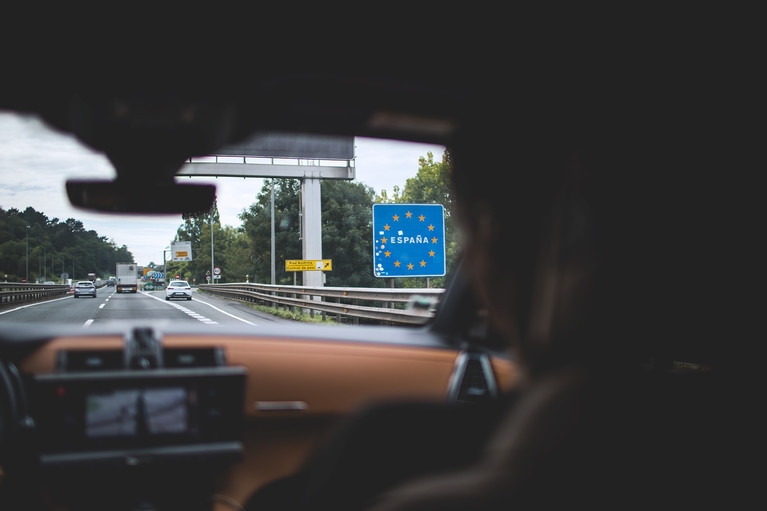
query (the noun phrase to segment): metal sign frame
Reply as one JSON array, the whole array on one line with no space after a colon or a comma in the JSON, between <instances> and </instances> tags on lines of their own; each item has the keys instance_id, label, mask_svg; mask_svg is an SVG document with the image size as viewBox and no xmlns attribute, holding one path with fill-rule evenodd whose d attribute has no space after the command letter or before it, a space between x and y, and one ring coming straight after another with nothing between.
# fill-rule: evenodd
<instances>
[{"instance_id":1,"label":"metal sign frame","mask_svg":"<svg viewBox=\"0 0 767 511\"><path fill-rule=\"evenodd\" d=\"M191 157L177 172L177 176L215 177L288 178L301 179L302 215L303 221L301 227L302 257L307 260L322 259L321 208L321 194L320 179L354 180L356 176L354 149L354 137L308 134L301 135L273 132L256 134L249 140L220 149L208 158L202 157L203 162ZM322 273L307 271L303 274L304 286L323 286ZM275 282L274 245L272 251L272 282Z\"/></svg>"}]
</instances>

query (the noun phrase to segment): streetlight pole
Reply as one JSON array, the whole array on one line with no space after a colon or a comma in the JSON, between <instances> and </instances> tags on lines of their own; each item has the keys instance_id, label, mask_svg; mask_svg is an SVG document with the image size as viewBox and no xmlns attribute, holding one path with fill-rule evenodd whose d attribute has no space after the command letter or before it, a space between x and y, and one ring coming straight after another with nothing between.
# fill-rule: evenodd
<instances>
[{"instance_id":1,"label":"streetlight pole","mask_svg":"<svg viewBox=\"0 0 767 511\"><path fill-rule=\"evenodd\" d=\"M214 261L214 236L213 232L212 213L211 209L210 219L211 241L211 284L215 284Z\"/></svg>"},{"instance_id":2,"label":"streetlight pole","mask_svg":"<svg viewBox=\"0 0 767 511\"><path fill-rule=\"evenodd\" d=\"M165 247L163 250L163 270L165 277L163 284L164 287L167 287L167 284L169 280L169 274L167 269L166 256L166 251L170 249L170 245L169 247Z\"/></svg>"},{"instance_id":3,"label":"streetlight pole","mask_svg":"<svg viewBox=\"0 0 767 511\"><path fill-rule=\"evenodd\" d=\"M270 227L271 231L271 284L275 286L276 278L275 249L275 208L274 181L274 177L271 180L271 206L270 204L271 225Z\"/></svg>"},{"instance_id":4,"label":"streetlight pole","mask_svg":"<svg viewBox=\"0 0 767 511\"><path fill-rule=\"evenodd\" d=\"M28 271L29 264L28 235L30 227L28 224L25 229L26 239L26 272L25 277L26 283L29 283L29 269Z\"/></svg>"}]
</instances>

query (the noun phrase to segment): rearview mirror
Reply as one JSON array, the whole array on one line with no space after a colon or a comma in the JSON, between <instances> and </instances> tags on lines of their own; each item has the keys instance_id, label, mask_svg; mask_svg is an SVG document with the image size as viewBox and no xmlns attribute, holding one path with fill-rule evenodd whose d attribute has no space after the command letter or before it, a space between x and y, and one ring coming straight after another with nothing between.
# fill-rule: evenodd
<instances>
[{"instance_id":1,"label":"rearview mirror","mask_svg":"<svg viewBox=\"0 0 767 511\"><path fill-rule=\"evenodd\" d=\"M215 186L206 184L175 184L162 185L115 181L92 181L68 180L66 184L67 194L72 205L79 208L105 212L151 214L190 214L194 215L209 212L215 199Z\"/></svg>"}]
</instances>

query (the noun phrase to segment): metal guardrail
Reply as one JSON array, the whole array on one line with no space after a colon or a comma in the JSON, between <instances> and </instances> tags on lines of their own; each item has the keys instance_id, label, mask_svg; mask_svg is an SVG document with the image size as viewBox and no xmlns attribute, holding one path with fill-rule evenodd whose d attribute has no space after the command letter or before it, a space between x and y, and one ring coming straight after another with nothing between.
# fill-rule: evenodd
<instances>
[{"instance_id":1,"label":"metal guardrail","mask_svg":"<svg viewBox=\"0 0 767 511\"><path fill-rule=\"evenodd\" d=\"M53 297L66 295L70 289L70 285L61 285L17 283L0 283L0 304L41 300Z\"/></svg>"},{"instance_id":2,"label":"metal guardrail","mask_svg":"<svg viewBox=\"0 0 767 511\"><path fill-rule=\"evenodd\" d=\"M2 282L0 285L0 305L8 303L37 301L59 296L64 296L70 292L70 286L66 284L43 284L21 283L14 283ZM95 287L100 288L106 286L106 281L96 280Z\"/></svg>"},{"instance_id":3,"label":"metal guardrail","mask_svg":"<svg viewBox=\"0 0 767 511\"><path fill-rule=\"evenodd\" d=\"M408 324L422 324L434 315L434 309L445 289L369 288L314 287L249 283L227 283L225 284L200 284L199 289L209 293L229 298L258 303L269 303L276 307L300 308L352 318L355 323L361 318L385 322ZM409 305L405 308L395 308L394 303L405 303ZM382 306L364 305L359 302L380 303Z\"/></svg>"}]
</instances>

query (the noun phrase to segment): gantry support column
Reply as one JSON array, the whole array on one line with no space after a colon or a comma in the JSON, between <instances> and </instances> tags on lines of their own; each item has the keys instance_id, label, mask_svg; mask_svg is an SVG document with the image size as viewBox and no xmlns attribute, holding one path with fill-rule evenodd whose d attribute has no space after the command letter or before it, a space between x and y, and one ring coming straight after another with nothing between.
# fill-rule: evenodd
<instances>
[{"instance_id":1,"label":"gantry support column","mask_svg":"<svg viewBox=\"0 0 767 511\"><path fill-rule=\"evenodd\" d=\"M321 179L317 177L305 177L301 182L301 209L302 219L301 223L302 251L304 260L317 260L322 259L321 200ZM323 271L303 271L303 286L323 286Z\"/></svg>"}]
</instances>

